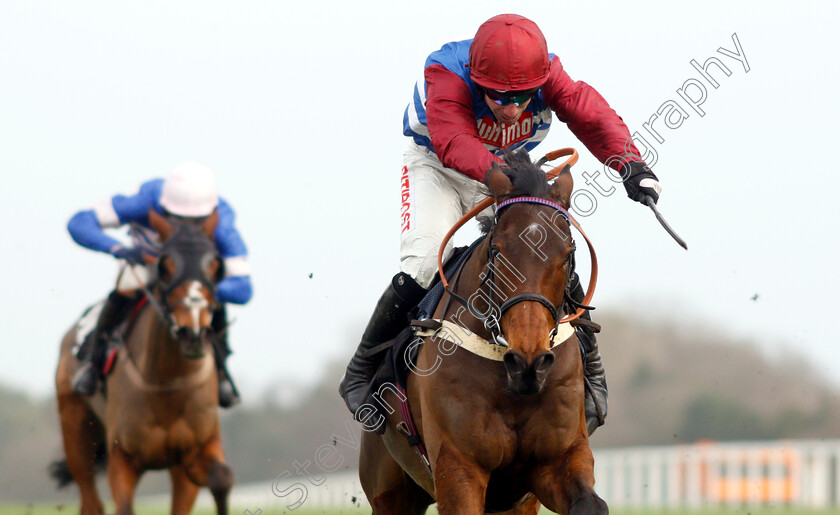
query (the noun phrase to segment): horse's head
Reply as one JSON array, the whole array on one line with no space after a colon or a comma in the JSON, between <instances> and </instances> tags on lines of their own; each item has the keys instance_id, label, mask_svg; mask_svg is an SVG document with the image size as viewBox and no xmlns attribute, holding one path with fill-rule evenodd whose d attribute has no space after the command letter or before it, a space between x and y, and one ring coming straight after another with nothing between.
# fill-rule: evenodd
<instances>
[{"instance_id":1,"label":"horse's head","mask_svg":"<svg viewBox=\"0 0 840 515\"><path fill-rule=\"evenodd\" d=\"M197 359L204 355L205 343L209 342L212 315L216 300L216 285L223 276L223 263L213 241L213 232L218 222L218 216L215 212L205 219L182 219L171 221L151 210L149 214L151 226L158 232L163 245L157 265L157 291L164 309L169 316L172 333L179 343L181 352L186 358Z\"/></svg>"},{"instance_id":2,"label":"horse's head","mask_svg":"<svg viewBox=\"0 0 840 515\"><path fill-rule=\"evenodd\" d=\"M534 394L541 391L555 358L551 348L558 321L563 317L565 292L573 267L574 244L571 235L568 210L573 181L567 166L551 185L547 182L545 173L532 163L526 152L506 155L507 168L493 166L486 181L496 199L497 208L495 225L490 233L488 247L488 272L485 281L498 300L500 316L497 328L488 327L496 338L510 346L504 357L510 391L520 394Z\"/></svg>"}]
</instances>

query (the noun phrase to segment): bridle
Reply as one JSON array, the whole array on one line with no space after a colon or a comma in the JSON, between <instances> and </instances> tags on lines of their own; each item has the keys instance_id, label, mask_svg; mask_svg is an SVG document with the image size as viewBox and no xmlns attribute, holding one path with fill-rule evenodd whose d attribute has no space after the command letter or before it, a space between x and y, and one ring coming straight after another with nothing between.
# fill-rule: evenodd
<instances>
[{"instance_id":1,"label":"bridle","mask_svg":"<svg viewBox=\"0 0 840 515\"><path fill-rule=\"evenodd\" d=\"M544 306L549 312L554 323L550 336L550 341L552 345L559 321L565 311L565 303L568 296L565 291L559 307L543 295L535 292L522 292L506 299L499 307L498 319L492 312L484 320L484 327L490 332L492 340L497 344L507 347L508 345L502 333L500 320L511 307L522 302L536 302ZM512 198L497 204L495 217L497 223L504 209L509 206L520 203L543 205L554 209L565 220L570 232L571 230L570 216L567 210L557 203L543 198L526 196ZM493 245L493 235L492 230L488 236L488 270L481 282L480 286L493 282L496 267L495 260L500 253L499 249ZM574 271L574 263L573 259L575 247L574 241L571 241L571 250L566 259L567 271L566 284L568 285ZM489 294L491 305L495 304L492 299L496 289L489 287Z\"/></svg>"},{"instance_id":2,"label":"bridle","mask_svg":"<svg viewBox=\"0 0 840 515\"><path fill-rule=\"evenodd\" d=\"M180 237L181 227L187 227L185 223L180 226L176 232L162 247L157 263L158 269L157 278L153 285L146 285L138 279L138 283L143 284L142 290L174 338L178 338L181 327L175 318L174 311L183 304L189 307L205 307L212 312L215 303L218 278L224 275L224 265L214 244L200 233L191 232ZM210 292L210 301L203 297L199 300L190 295L186 295L171 306L167 300L174 290L188 281L196 281ZM164 258L172 259L175 269L171 276L164 280L160 268ZM219 260L219 269L214 278L206 272L208 266L214 260ZM201 255L200 259L192 259L196 255ZM133 267L129 267L132 273L136 276Z\"/></svg>"},{"instance_id":3,"label":"bridle","mask_svg":"<svg viewBox=\"0 0 840 515\"><path fill-rule=\"evenodd\" d=\"M575 227L586 240L591 259L591 274L587 293L581 303L573 301L568 290L574 271L574 241L566 261L567 265L566 287L561 304L557 306L543 295L533 292L523 292L506 299L499 307L499 316L495 316L492 311L492 297L494 288L490 287L491 310L489 316L476 317L483 320L484 327L489 332L494 343L505 347L509 346L502 333L500 321L505 312L513 306L522 302L537 302L547 309L555 323L550 334L550 342L552 346L558 325L570 322L578 318L589 309L597 280L597 258L591 242L580 226L562 205L547 199L523 196L504 200L496 205L496 222L505 208L518 203L537 204L553 208L566 221L571 234L571 226ZM495 197L488 197L458 221L447 234L441 244L438 258L439 276L446 291L452 297L469 309L469 302L454 292L454 288L450 287L443 270L443 255L445 247L457 229L496 201ZM548 180L555 178L564 168L575 164L578 156L576 150L567 148L548 153L539 163L566 155L572 156L565 162L546 174ZM488 235L488 271L482 279L480 286L493 281L494 262L500 251L492 245L492 230ZM566 303L576 308L574 313L564 316Z\"/></svg>"}]
</instances>

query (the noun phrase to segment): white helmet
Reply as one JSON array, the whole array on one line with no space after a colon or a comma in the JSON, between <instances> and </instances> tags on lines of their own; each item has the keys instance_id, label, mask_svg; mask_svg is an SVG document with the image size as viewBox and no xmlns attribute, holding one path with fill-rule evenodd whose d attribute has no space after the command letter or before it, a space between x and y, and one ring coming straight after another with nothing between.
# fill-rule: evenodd
<instances>
[{"instance_id":1,"label":"white helmet","mask_svg":"<svg viewBox=\"0 0 840 515\"><path fill-rule=\"evenodd\" d=\"M160 205L170 213L177 216L190 217L199 217L210 216L218 204L218 197L214 175L210 169L200 164L191 162L178 165L172 171L170 175L164 182L160 199Z\"/></svg>"}]
</instances>

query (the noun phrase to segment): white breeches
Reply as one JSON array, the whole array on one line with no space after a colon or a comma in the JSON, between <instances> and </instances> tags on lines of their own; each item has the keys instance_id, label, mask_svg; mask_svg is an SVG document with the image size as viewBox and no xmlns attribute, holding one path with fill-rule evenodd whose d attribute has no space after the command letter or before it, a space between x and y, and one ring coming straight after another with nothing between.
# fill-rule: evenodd
<instances>
[{"instance_id":1,"label":"white breeches","mask_svg":"<svg viewBox=\"0 0 840 515\"><path fill-rule=\"evenodd\" d=\"M411 142L404 156L401 180L401 223L400 270L414 278L423 288L428 288L437 272L438 252L441 243L446 234L461 217L489 195L489 189L484 185L452 169L444 167L436 155L424 147ZM443 258L444 262L451 254L453 245L451 240L447 245ZM491 206L481 214L492 214L494 208Z\"/></svg>"},{"instance_id":2,"label":"white breeches","mask_svg":"<svg viewBox=\"0 0 840 515\"><path fill-rule=\"evenodd\" d=\"M126 262L120 259L120 269L117 280L116 290L123 295L128 295L141 288L147 285L150 281L154 272L151 267L140 265L130 265Z\"/></svg>"}]
</instances>

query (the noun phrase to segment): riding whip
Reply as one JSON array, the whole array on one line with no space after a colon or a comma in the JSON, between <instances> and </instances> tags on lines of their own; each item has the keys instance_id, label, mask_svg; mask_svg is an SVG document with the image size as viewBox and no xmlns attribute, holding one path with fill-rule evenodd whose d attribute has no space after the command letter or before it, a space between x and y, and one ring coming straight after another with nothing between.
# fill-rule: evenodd
<instances>
[{"instance_id":1,"label":"riding whip","mask_svg":"<svg viewBox=\"0 0 840 515\"><path fill-rule=\"evenodd\" d=\"M659 212L656 206L656 204L651 196L645 196L645 204L650 207L659 222L662 226L681 247L687 250L687 245L685 241L672 229Z\"/></svg>"}]
</instances>

